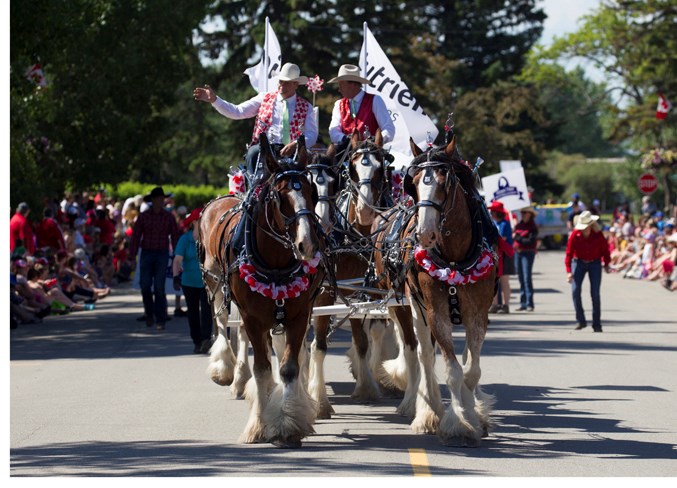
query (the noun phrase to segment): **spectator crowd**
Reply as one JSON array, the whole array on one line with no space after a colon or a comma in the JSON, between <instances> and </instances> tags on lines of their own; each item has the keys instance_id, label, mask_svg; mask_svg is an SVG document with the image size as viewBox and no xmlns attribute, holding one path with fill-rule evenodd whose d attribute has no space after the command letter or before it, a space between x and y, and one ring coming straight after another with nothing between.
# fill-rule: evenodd
<instances>
[{"instance_id":1,"label":"spectator crowd","mask_svg":"<svg viewBox=\"0 0 677 488\"><path fill-rule=\"evenodd\" d=\"M670 291L677 289L677 234L675 230L675 218L666 218L663 212L647 205L648 201L644 200L643 212L635 218L627 208L614 212L613 219L605 228L608 243L611 257L610 268L611 272L621 273L624 278L659 282L663 287Z\"/></svg>"},{"instance_id":2,"label":"spectator crowd","mask_svg":"<svg viewBox=\"0 0 677 488\"><path fill-rule=\"evenodd\" d=\"M117 200L100 191L96 193L68 193L61 201L44 198L39 221L30 217L32 210L24 201L11 211L10 228L10 280L11 328L28 323L40 323L45 316L91 310L119 284L131 281L136 268L136 257L129 252L134 226L140 214L150 208L143 195ZM611 259L609 271L622 274L623 278L658 282L669 291L677 290L677 234L675 230L675 216L668 218L645 197L637 216L633 215L628 204L616 207L609 222L599 221L608 243ZM190 222L186 225L187 210L185 206L176 207L172 193L165 197L164 208L175 217L181 235L190 228ZM521 289L521 309L533 310L533 299ZM571 222L586 206L581 202L573 201ZM177 302L176 317L185 315ZM594 202L589 208L593 214L598 213Z\"/></svg>"},{"instance_id":3,"label":"spectator crowd","mask_svg":"<svg viewBox=\"0 0 677 488\"><path fill-rule=\"evenodd\" d=\"M131 281L136 267L136 256L130 255L129 251L134 225L139 215L149 207L141 194L121 201L108 196L102 190L96 193L68 193L61 201L44 198L39 219L31 218L32 209L25 201L10 211L10 283L11 329L21 324L39 323L46 316L91 310L119 284ZM186 207L175 207L173 195L169 194L165 200L165 209L174 216L181 232L185 230L183 224L187 211Z\"/></svg>"}]
</instances>

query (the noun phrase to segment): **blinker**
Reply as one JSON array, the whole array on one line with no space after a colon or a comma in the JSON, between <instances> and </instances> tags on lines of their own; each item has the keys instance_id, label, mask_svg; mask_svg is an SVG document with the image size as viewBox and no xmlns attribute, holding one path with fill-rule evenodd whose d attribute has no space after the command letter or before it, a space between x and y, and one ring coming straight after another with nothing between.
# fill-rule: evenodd
<instances>
[{"instance_id":1,"label":"blinker","mask_svg":"<svg viewBox=\"0 0 677 488\"><path fill-rule=\"evenodd\" d=\"M425 169L425 173L423 177L423 184L428 185L432 185L433 180L434 176L434 172L432 167L429 167Z\"/></svg>"}]
</instances>

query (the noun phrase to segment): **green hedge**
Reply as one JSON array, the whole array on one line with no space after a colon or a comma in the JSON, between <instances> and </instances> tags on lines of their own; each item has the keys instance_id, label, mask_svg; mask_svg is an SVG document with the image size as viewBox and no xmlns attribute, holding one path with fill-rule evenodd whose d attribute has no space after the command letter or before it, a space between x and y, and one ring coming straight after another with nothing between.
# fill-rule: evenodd
<instances>
[{"instance_id":1,"label":"green hedge","mask_svg":"<svg viewBox=\"0 0 677 488\"><path fill-rule=\"evenodd\" d=\"M185 185L161 185L165 193L173 193L176 206L186 206L189 211L197 207L202 207L210 201L218 196L229 193L228 187L217 188L210 185L193 186ZM125 182L114 187L110 185L105 185L106 193L120 201L139 195L147 195L156 185L134 182Z\"/></svg>"}]
</instances>

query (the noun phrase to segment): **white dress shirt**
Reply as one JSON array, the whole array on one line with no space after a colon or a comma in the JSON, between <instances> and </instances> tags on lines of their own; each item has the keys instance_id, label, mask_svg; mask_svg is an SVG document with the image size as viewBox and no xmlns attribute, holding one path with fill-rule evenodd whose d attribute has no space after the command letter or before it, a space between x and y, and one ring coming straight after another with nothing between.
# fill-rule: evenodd
<instances>
[{"instance_id":1,"label":"white dress shirt","mask_svg":"<svg viewBox=\"0 0 677 488\"><path fill-rule=\"evenodd\" d=\"M252 118L257 116L265 95L265 93L259 93L258 95L238 105L235 105L220 98L218 96L212 105L218 112L228 118L238 120ZM271 124L266 133L270 143L277 144L282 144L282 128L283 124L282 120L285 103L288 103L291 124L297 101L297 95L295 94L286 100L278 93L274 103ZM318 129L311 104L306 115L305 128L302 132L305 136L305 143L307 148L312 147L316 142L318 135Z\"/></svg>"},{"instance_id":2,"label":"white dress shirt","mask_svg":"<svg viewBox=\"0 0 677 488\"><path fill-rule=\"evenodd\" d=\"M395 134L395 127L384 101L380 96L375 94L372 103L372 109L381 131L384 143L392 142ZM331 142L338 144L346 134L344 134L341 128L341 123L340 106L341 98L334 105L332 113L332 117L329 128L329 134ZM365 93L362 89L353 99L355 113L357 114Z\"/></svg>"}]
</instances>

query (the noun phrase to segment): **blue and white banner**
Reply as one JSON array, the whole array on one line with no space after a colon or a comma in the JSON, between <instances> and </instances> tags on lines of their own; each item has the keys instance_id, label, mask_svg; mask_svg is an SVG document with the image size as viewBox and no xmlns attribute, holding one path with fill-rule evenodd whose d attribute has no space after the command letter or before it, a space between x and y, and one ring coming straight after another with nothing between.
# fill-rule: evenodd
<instances>
[{"instance_id":1,"label":"blue and white banner","mask_svg":"<svg viewBox=\"0 0 677 488\"><path fill-rule=\"evenodd\" d=\"M529 194L523 167L518 168L488 176L481 179L482 183L485 200L487 205L495 200L501 202L507 210L512 212L531 205Z\"/></svg>"}]
</instances>

